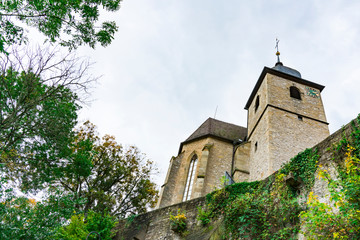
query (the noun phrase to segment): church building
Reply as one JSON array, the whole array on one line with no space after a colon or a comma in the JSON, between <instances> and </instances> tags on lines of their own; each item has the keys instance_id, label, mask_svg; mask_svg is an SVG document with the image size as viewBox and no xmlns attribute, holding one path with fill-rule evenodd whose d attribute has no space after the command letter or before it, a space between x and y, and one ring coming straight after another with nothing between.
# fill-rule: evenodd
<instances>
[{"instance_id":1,"label":"church building","mask_svg":"<svg viewBox=\"0 0 360 240\"><path fill-rule=\"evenodd\" d=\"M276 171L298 153L315 145L330 135L321 96L324 86L304 79L297 70L284 66L280 61L277 51L278 60L273 68L264 67L245 106L247 113L247 127L240 126L209 118L183 142L180 145L178 155L171 158L169 167L165 182L162 186L158 207L163 207L206 195L216 189L224 186L224 180L232 182L252 181L264 179Z\"/></svg>"}]
</instances>

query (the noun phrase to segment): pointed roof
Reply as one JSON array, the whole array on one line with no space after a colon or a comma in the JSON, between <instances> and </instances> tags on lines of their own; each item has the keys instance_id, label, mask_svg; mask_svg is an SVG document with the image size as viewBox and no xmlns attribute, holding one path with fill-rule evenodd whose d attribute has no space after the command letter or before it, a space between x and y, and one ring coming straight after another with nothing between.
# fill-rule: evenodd
<instances>
[{"instance_id":1,"label":"pointed roof","mask_svg":"<svg viewBox=\"0 0 360 240\"><path fill-rule=\"evenodd\" d=\"M211 135L229 140L233 141L239 139L243 140L245 138L247 133L247 129L243 127L233 124L221 121L216 119L210 118L208 118L198 129L185 140L185 142L187 142L204 136Z\"/></svg>"},{"instance_id":2,"label":"pointed roof","mask_svg":"<svg viewBox=\"0 0 360 240\"><path fill-rule=\"evenodd\" d=\"M183 142L180 145L179 153L181 153L182 148L183 144L187 143L203 138L209 137L213 137L231 143L235 140L239 139L244 140L247 134L247 128L236 125L211 118L208 118L202 125Z\"/></svg>"}]
</instances>

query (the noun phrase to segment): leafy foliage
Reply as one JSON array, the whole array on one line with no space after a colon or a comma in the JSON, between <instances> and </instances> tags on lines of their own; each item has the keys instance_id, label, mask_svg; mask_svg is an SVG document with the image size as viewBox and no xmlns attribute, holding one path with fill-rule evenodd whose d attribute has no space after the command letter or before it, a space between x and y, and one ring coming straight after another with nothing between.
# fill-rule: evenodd
<instances>
[{"instance_id":1,"label":"leafy foliage","mask_svg":"<svg viewBox=\"0 0 360 240\"><path fill-rule=\"evenodd\" d=\"M117 29L115 22L111 21L106 21L99 24L100 8L110 12L116 12L120 7L120 0L95 0L91 1L79 0L74 1L66 0L39 0L35 1L27 0L5 0L0 2L0 52L4 51L5 46L24 42L27 40L25 32L22 26L18 25L19 21L31 27L36 28L39 32L43 33L50 42L60 42L61 45L69 47L71 49L83 45L89 45L93 49L98 41L103 46L110 44Z\"/></svg>"},{"instance_id":2,"label":"leafy foliage","mask_svg":"<svg viewBox=\"0 0 360 240\"><path fill-rule=\"evenodd\" d=\"M256 181L254 182L245 182L237 183L229 185L222 189L213 192L206 195L206 209L198 208L199 212L197 217L203 225L210 224L211 220L222 214L225 208L240 195L248 192L252 193L258 186L260 182Z\"/></svg>"},{"instance_id":3,"label":"leafy foliage","mask_svg":"<svg viewBox=\"0 0 360 240\"><path fill-rule=\"evenodd\" d=\"M334 178L322 165L319 171L319 178L323 179L327 182L329 191L329 202L320 201L312 191L309 195L307 206L307 210L302 212L301 216L304 220L303 222L305 230L304 235L310 238L317 239L360 239L360 161L359 157L360 145L360 132L358 126L360 122L360 114L357 119L357 124L353 123L353 130L349 138L344 137L339 143L334 146L336 161L339 165L337 170L339 175ZM340 163L337 158L343 153L345 148L345 162ZM346 149L344 145L347 144Z\"/></svg>"},{"instance_id":4,"label":"leafy foliage","mask_svg":"<svg viewBox=\"0 0 360 240\"><path fill-rule=\"evenodd\" d=\"M79 108L79 94L86 92L93 79L88 78L86 74L89 64L71 54L63 56L57 56L57 49L51 50L46 48L33 50L27 48L23 49L14 49L9 56L0 55L0 163L6 167L1 170L6 172L8 178L14 180L21 185L22 190L27 191L45 188L54 179L59 177L62 160L71 153L69 147L73 137L73 129L77 122L77 112Z\"/></svg>"},{"instance_id":5,"label":"leafy foliage","mask_svg":"<svg viewBox=\"0 0 360 240\"><path fill-rule=\"evenodd\" d=\"M96 240L100 238L104 240L112 240L112 237L116 234L112 230L117 224L115 218L106 213L103 214L94 212L95 211L89 211L86 217L82 214L75 215L71 217L70 223L66 226L61 227L55 235L53 239L64 240L84 240L82 239Z\"/></svg>"},{"instance_id":6,"label":"leafy foliage","mask_svg":"<svg viewBox=\"0 0 360 240\"><path fill-rule=\"evenodd\" d=\"M291 239L299 231L299 220L298 216L300 209L296 199L293 195L291 191L285 183L285 175L279 173L269 189L265 184L261 184L254 192L240 195L228 207L224 209L224 221L226 228L226 237L236 238L267 239Z\"/></svg>"},{"instance_id":7,"label":"leafy foliage","mask_svg":"<svg viewBox=\"0 0 360 240\"><path fill-rule=\"evenodd\" d=\"M315 179L315 173L317 169L318 157L317 150L310 149L306 149L306 150L298 154L298 155L291 159L291 161L283 166L280 172L286 175L292 174L295 180L298 181L302 182L307 190L310 190L314 183Z\"/></svg>"},{"instance_id":8,"label":"leafy foliage","mask_svg":"<svg viewBox=\"0 0 360 240\"><path fill-rule=\"evenodd\" d=\"M186 230L187 226L185 212L182 212L179 208L177 214L178 215L174 215L170 214L170 218L171 229L176 232L182 234L184 234Z\"/></svg>"},{"instance_id":9,"label":"leafy foliage","mask_svg":"<svg viewBox=\"0 0 360 240\"><path fill-rule=\"evenodd\" d=\"M107 211L112 215L120 217L124 217L130 214L136 214L146 212L147 208L155 205L158 195L155 185L150 179L150 176L154 170L153 164L150 160L146 160L136 147L133 146L126 148L116 142L113 136L106 135L100 140L95 131L95 126L89 122L85 122L83 126L78 131L72 146L72 153L68 159L68 162L62 171L62 178L58 180L58 185L62 187L65 191L87 199L83 209L86 213L89 209L100 212Z\"/></svg>"},{"instance_id":10,"label":"leafy foliage","mask_svg":"<svg viewBox=\"0 0 360 240\"><path fill-rule=\"evenodd\" d=\"M44 181L48 181L55 174L56 166L56 162L67 154L67 145L71 136L72 129L76 123L78 105L76 104L77 96L68 89L62 86L54 87L43 84L39 77L30 72L28 73L24 72L20 73L8 68L7 72L0 75L0 140L1 148L0 152L1 162L6 165L10 176L21 177L24 189L28 189L29 185L41 185Z\"/></svg>"},{"instance_id":11,"label":"leafy foliage","mask_svg":"<svg viewBox=\"0 0 360 240\"><path fill-rule=\"evenodd\" d=\"M77 199L72 195L64 195L58 191L52 192L48 199L39 203L34 199L23 197L17 197L11 189L3 190L0 193L0 217L1 221L0 228L0 238L5 240L10 239L14 240L21 239L53 239L52 237L59 227L65 223L73 214L77 212L77 206L83 203L81 199ZM0 183L5 184L4 179Z\"/></svg>"},{"instance_id":12,"label":"leafy foliage","mask_svg":"<svg viewBox=\"0 0 360 240\"><path fill-rule=\"evenodd\" d=\"M300 223L299 214L302 210L297 198L297 194L293 186L289 185L286 181L289 177L294 178L298 181L304 184L306 189L310 189L314 182L314 173L317 168L318 156L316 152L309 148L295 157L288 163L274 176L269 177L268 179L260 182L246 182L234 184L220 190L214 192L206 196L206 208L199 208L198 219L205 225L211 223L212 220L222 216L225 228L223 239L294 239L299 231L300 227Z\"/></svg>"}]
</instances>

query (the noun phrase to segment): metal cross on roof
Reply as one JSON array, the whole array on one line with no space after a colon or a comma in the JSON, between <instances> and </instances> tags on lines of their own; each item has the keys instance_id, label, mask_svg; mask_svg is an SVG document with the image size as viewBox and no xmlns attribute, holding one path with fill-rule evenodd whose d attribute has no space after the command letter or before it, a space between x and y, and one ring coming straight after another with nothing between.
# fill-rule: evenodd
<instances>
[{"instance_id":1,"label":"metal cross on roof","mask_svg":"<svg viewBox=\"0 0 360 240\"><path fill-rule=\"evenodd\" d=\"M276 38L276 44L275 49L278 51L276 53L277 57L277 61L279 64L280 60L280 56L279 58L280 54L280 53L278 49L278 45L280 40Z\"/></svg>"}]
</instances>

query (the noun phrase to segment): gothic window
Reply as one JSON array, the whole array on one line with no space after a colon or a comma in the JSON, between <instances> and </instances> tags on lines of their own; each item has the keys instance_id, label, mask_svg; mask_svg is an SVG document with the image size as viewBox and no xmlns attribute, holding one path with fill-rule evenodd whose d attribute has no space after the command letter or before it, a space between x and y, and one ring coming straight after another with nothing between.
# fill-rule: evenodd
<instances>
[{"instance_id":1,"label":"gothic window","mask_svg":"<svg viewBox=\"0 0 360 240\"><path fill-rule=\"evenodd\" d=\"M257 96L255 104L255 113L258 108L259 106L259 96Z\"/></svg>"},{"instance_id":2,"label":"gothic window","mask_svg":"<svg viewBox=\"0 0 360 240\"><path fill-rule=\"evenodd\" d=\"M297 87L292 86L291 88L290 86L290 96L293 98L301 100L301 97L300 92Z\"/></svg>"},{"instance_id":3,"label":"gothic window","mask_svg":"<svg viewBox=\"0 0 360 240\"><path fill-rule=\"evenodd\" d=\"M198 161L197 155L194 155L191 160L190 163L187 179L186 183L185 190L183 198L183 201L190 200L191 195L194 182L196 168L197 164L197 159Z\"/></svg>"}]
</instances>

